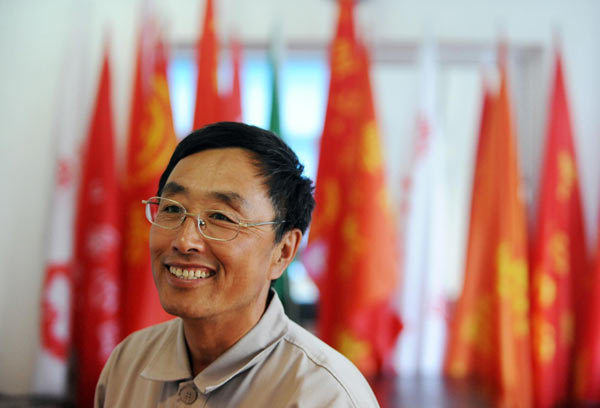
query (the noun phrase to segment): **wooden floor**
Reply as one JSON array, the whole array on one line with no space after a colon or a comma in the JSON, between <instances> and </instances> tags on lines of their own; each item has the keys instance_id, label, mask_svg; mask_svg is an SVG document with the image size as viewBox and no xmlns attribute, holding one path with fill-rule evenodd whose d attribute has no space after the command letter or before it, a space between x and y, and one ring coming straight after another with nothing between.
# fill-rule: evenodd
<instances>
[{"instance_id":1,"label":"wooden floor","mask_svg":"<svg viewBox=\"0 0 600 408\"><path fill-rule=\"evenodd\" d=\"M478 391L477 387L464 383L440 379L403 379L393 376L379 377L370 383L382 408L398 408L402 407L411 408L435 408L458 407L462 408L477 407L491 407L482 392ZM74 405L57 400L26 396L8 396L0 394L0 408L72 408Z\"/></svg>"},{"instance_id":2,"label":"wooden floor","mask_svg":"<svg viewBox=\"0 0 600 408\"><path fill-rule=\"evenodd\" d=\"M431 379L413 378L401 378L395 376L379 377L370 383L382 408L455 408L490 407L494 406L479 387L471 383L438 378ZM0 408L75 408L74 404L54 399L29 396L8 396L0 393ZM559 408L599 408L600 404L596 403L573 405L564 405Z\"/></svg>"},{"instance_id":3,"label":"wooden floor","mask_svg":"<svg viewBox=\"0 0 600 408\"><path fill-rule=\"evenodd\" d=\"M493 406L482 391L476 385L467 382L438 378L402 378L395 376L387 376L371 381L371 385L382 408L407 408L420 407L451 408L489 407Z\"/></svg>"}]
</instances>

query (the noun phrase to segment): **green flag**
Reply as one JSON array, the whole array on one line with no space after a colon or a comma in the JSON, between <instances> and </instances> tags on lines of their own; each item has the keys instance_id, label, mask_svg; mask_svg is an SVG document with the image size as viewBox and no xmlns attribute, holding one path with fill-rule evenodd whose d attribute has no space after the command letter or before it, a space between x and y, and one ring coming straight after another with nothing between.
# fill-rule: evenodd
<instances>
[{"instance_id":1,"label":"green flag","mask_svg":"<svg viewBox=\"0 0 600 408\"><path fill-rule=\"evenodd\" d=\"M278 51L272 43L269 50L269 63L271 74L271 94L272 98L270 119L269 126L270 130L282 138L280 121L279 98L279 88L278 84L279 80L279 58Z\"/></svg>"},{"instance_id":2,"label":"green flag","mask_svg":"<svg viewBox=\"0 0 600 408\"><path fill-rule=\"evenodd\" d=\"M279 66L281 51L281 39L280 30L275 30L271 38L268 57L271 74L271 109L269 125L270 130L283 139L281 128L279 98ZM297 320L296 306L292 301L290 295L290 283L287 269L278 280L273 282L273 287L276 291L282 302L285 310L290 318Z\"/></svg>"}]
</instances>

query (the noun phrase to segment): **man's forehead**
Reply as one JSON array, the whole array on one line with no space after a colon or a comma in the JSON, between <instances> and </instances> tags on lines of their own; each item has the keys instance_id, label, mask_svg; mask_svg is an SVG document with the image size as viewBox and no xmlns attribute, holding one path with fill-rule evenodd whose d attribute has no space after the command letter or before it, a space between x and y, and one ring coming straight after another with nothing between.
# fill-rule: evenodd
<instances>
[{"instance_id":1,"label":"man's forehead","mask_svg":"<svg viewBox=\"0 0 600 408\"><path fill-rule=\"evenodd\" d=\"M226 147L222 148L212 148L199 151L188 155L182 158L177 162L173 171L178 167L184 166L189 170L196 167L215 166L221 166L228 169L233 168L246 168L248 172L261 178L260 173L261 165L258 156L253 152L244 148L234 147Z\"/></svg>"},{"instance_id":2,"label":"man's forehead","mask_svg":"<svg viewBox=\"0 0 600 408\"><path fill-rule=\"evenodd\" d=\"M200 198L205 198L224 203L238 209L249 209L265 199L270 203L271 199L265 179L261 174L255 155L251 152L241 148L220 148L218 149L208 149L192 154L181 159L174 168L162 190L162 196L175 195L185 195L191 199Z\"/></svg>"},{"instance_id":3,"label":"man's forehead","mask_svg":"<svg viewBox=\"0 0 600 408\"><path fill-rule=\"evenodd\" d=\"M218 201L221 201L236 207L244 207L248 206L247 200L242 195L235 191L225 190L221 191L206 191L205 194L210 197ZM191 193L187 187L175 181L170 181L165 184L163 191L163 196L170 196L180 194L187 196Z\"/></svg>"}]
</instances>

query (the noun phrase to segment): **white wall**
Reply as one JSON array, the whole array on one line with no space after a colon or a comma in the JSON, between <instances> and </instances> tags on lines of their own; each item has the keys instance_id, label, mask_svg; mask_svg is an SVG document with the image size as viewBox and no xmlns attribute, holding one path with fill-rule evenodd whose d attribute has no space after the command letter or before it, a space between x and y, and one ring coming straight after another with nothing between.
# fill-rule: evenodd
<instances>
[{"instance_id":1,"label":"white wall","mask_svg":"<svg viewBox=\"0 0 600 408\"><path fill-rule=\"evenodd\" d=\"M127 0L1 0L0 6L0 114L2 129L0 140L0 185L4 194L0 204L3 232L0 236L0 392L23 393L29 390L38 335L39 300L45 247L45 224L53 176L53 146L56 106L63 85L59 81L63 58L75 16L83 18L89 31L89 80L84 91L90 96L94 94L104 38L109 38L113 72L113 101L117 136L122 146L127 124L136 27L141 1ZM440 0L370 0L360 2L359 11L368 38L375 44L397 44L414 43L420 39L425 25L432 27L433 33L440 41L455 44L495 44L499 30L504 33L512 45L541 47L545 59L538 73L547 84L550 67L549 59L554 29L561 33L584 198L589 238L596 236L600 175L600 116L597 111L600 104L600 23L600 3L594 0L506 1L459 0L451 2ZM217 0L219 29L224 37L235 26L243 41L249 43L266 43L274 18L283 18L288 43L326 44L333 33L336 4L331 0ZM199 31L204 0L163 0L155 2L169 38L175 44L192 43ZM537 171L542 132L545 127L546 93L545 89L531 100L540 106L527 111L532 117L517 119L530 123L519 145L529 150L528 163L532 174ZM73 112L73 118L87 118L89 106L83 106L80 112ZM377 102L380 107L393 103L387 95ZM387 137L395 131L392 124L383 127Z\"/></svg>"}]
</instances>

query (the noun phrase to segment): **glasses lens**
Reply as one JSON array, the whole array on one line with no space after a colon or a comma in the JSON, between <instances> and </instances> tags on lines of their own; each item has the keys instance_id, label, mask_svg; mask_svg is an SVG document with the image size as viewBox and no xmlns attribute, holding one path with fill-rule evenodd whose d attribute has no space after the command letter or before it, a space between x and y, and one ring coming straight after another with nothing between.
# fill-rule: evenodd
<instances>
[{"instance_id":1,"label":"glasses lens","mask_svg":"<svg viewBox=\"0 0 600 408\"><path fill-rule=\"evenodd\" d=\"M203 223L200 223L203 234L209 238L220 240L231 240L237 236L239 229L239 220L234 215L224 212L216 210L208 210L203 212L202 217Z\"/></svg>"},{"instance_id":2,"label":"glasses lens","mask_svg":"<svg viewBox=\"0 0 600 408\"><path fill-rule=\"evenodd\" d=\"M146 205L146 215L149 221L158 226L166 228L176 228L180 223L185 214L185 210L182 205L172 200L158 197L154 197L149 199Z\"/></svg>"},{"instance_id":3,"label":"glasses lens","mask_svg":"<svg viewBox=\"0 0 600 408\"><path fill-rule=\"evenodd\" d=\"M160 227L168 229L175 229L179 227L186 216L186 214L196 219L201 233L204 237L215 240L226 241L234 239L238 234L240 226L240 222L235 215L225 212L217 210L207 210L202 212L198 215L188 214L183 206L176 201L170 199L158 197L152 197L146 201L146 218L153 224Z\"/></svg>"}]
</instances>

